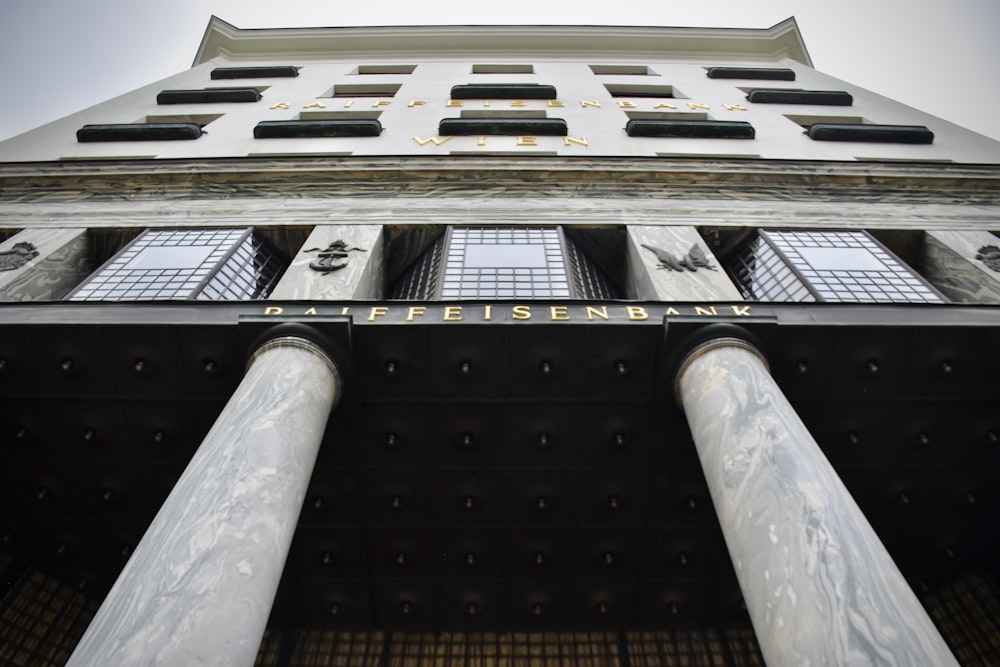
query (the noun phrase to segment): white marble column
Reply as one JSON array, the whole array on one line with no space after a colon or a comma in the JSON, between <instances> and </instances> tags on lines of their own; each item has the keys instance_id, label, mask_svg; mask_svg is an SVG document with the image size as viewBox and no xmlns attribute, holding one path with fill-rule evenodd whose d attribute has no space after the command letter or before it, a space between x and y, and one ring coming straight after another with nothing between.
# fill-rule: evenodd
<instances>
[{"instance_id":1,"label":"white marble column","mask_svg":"<svg viewBox=\"0 0 1000 667\"><path fill-rule=\"evenodd\" d=\"M330 412L340 398L341 380L335 365L316 345L298 337L272 339L256 352L243 379L143 537L69 661L71 666L206 665L253 666Z\"/></svg>"},{"instance_id":2,"label":"white marble column","mask_svg":"<svg viewBox=\"0 0 1000 667\"><path fill-rule=\"evenodd\" d=\"M958 663L850 494L769 373L758 351L743 341L722 338L702 345L691 353L678 371L677 389L690 426L717 513L764 658L770 667L897 665L901 667L917 665L952 666Z\"/></svg>"}]
</instances>

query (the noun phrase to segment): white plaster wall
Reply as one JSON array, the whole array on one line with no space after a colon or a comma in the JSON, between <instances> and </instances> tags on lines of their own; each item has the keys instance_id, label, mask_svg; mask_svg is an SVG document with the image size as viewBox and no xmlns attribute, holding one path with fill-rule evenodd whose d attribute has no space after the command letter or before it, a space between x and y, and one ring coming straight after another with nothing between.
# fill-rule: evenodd
<instances>
[{"instance_id":1,"label":"white plaster wall","mask_svg":"<svg viewBox=\"0 0 1000 667\"><path fill-rule=\"evenodd\" d=\"M360 54L345 60L315 60L291 57L277 61L230 61L220 58L0 143L0 160L9 162L112 157L235 157L251 155L365 155L530 154L535 153L571 156L713 156L835 160L869 159L997 163L1000 159L1000 143L818 72L789 58L766 62L629 60L507 57L495 54L427 59L387 59ZM436 137L440 119L459 116L462 110L482 110L481 101L463 101L463 108L447 108L451 85L491 81L555 84L564 107L549 107L546 101L526 101L525 108L568 120L570 137L587 140L588 145L566 144L562 137L538 137L534 146L519 145L516 137L488 136L482 146L478 137L454 137L439 146L412 140ZM621 109L605 88L604 83L671 85L683 99L665 100L678 107L677 112L704 113L716 120L746 120L756 128L755 140L630 138L624 132L628 111L652 111L657 99L634 98L635 109ZM322 97L336 84L383 83L402 84L396 96L383 98L391 104L372 108L381 98L354 98L350 111L378 112L385 131L379 138L253 139L253 127L258 121L292 119L310 111L342 111L351 99ZM927 125L936 135L933 145L913 145L812 141L784 115L860 116L870 123ZM194 141L77 143L74 132L87 123L133 123L152 115L182 114L225 114L206 127L207 135ZM756 87L845 90L854 96L854 107L749 104L741 87ZM262 102L237 104L155 105L159 90L266 84ZM797 81L789 82L708 79L704 68L714 65L751 65L789 67L797 72ZM303 67L298 78L211 81L209 73L215 66L289 64ZM593 75L589 64L638 64L650 67L657 76ZM534 74L471 74L473 63L528 63L534 65ZM398 64L419 65L412 74L356 75L357 65ZM510 101L492 100L490 110L510 110ZM688 102L707 105L709 110L687 108ZM724 109L723 104L746 106L746 111ZM582 100L600 103L600 108L580 106ZM288 102L289 109L270 109L277 102ZM326 109L302 109L319 101ZM424 105L408 106L414 100L424 101Z\"/></svg>"}]
</instances>

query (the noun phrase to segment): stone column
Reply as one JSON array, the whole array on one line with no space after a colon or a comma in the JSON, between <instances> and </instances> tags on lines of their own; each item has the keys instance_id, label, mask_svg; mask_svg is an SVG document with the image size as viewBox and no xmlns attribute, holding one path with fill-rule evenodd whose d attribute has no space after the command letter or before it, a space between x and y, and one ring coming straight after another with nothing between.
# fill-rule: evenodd
<instances>
[{"instance_id":1,"label":"stone column","mask_svg":"<svg viewBox=\"0 0 1000 667\"><path fill-rule=\"evenodd\" d=\"M695 348L682 364L675 381L765 662L770 666L913 665L955 666L959 665L852 497L771 376L758 350L740 340L722 337Z\"/></svg>"},{"instance_id":2,"label":"stone column","mask_svg":"<svg viewBox=\"0 0 1000 667\"><path fill-rule=\"evenodd\" d=\"M341 380L335 365L317 346L299 337L275 338L256 351L245 376L151 524L67 664L80 667L98 665L253 665L257 653L330 412L340 398Z\"/></svg>"},{"instance_id":3,"label":"stone column","mask_svg":"<svg viewBox=\"0 0 1000 667\"><path fill-rule=\"evenodd\" d=\"M94 269L91 254L91 246L86 229L24 229L0 245L0 253L10 253L20 244L28 253L18 258L15 254L0 259L0 302L60 300ZM29 256L28 262L22 261Z\"/></svg>"}]
</instances>

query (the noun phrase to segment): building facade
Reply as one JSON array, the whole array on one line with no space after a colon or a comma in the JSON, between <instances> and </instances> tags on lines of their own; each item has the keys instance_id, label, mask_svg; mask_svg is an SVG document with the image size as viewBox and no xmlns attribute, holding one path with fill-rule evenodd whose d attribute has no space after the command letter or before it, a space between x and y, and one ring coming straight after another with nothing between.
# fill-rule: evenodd
<instances>
[{"instance_id":1,"label":"building facade","mask_svg":"<svg viewBox=\"0 0 1000 667\"><path fill-rule=\"evenodd\" d=\"M815 71L793 19L765 30L578 27L426 27L241 30L213 17L190 70L0 143L0 519L3 529L0 655L13 664L539 664L993 664L1000 656L1000 305L1000 143Z\"/></svg>"}]
</instances>

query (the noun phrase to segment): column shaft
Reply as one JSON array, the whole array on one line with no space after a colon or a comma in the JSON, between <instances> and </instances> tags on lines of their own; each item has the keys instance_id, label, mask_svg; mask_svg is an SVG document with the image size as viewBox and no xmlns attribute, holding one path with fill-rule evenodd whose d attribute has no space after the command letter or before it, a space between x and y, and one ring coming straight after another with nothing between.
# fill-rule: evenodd
<instances>
[{"instance_id":1,"label":"column shaft","mask_svg":"<svg viewBox=\"0 0 1000 667\"><path fill-rule=\"evenodd\" d=\"M253 665L282 571L328 417L340 396L340 378L333 363L316 347L302 339L284 338L266 343L255 356L250 368L151 524L70 659L69 665Z\"/></svg>"},{"instance_id":2,"label":"column shaft","mask_svg":"<svg viewBox=\"0 0 1000 667\"><path fill-rule=\"evenodd\" d=\"M761 358L746 343L717 340L694 352L678 374L678 389L734 566L765 660L769 666L934 665L939 667L958 664L933 624L841 480L769 374Z\"/></svg>"}]
</instances>

